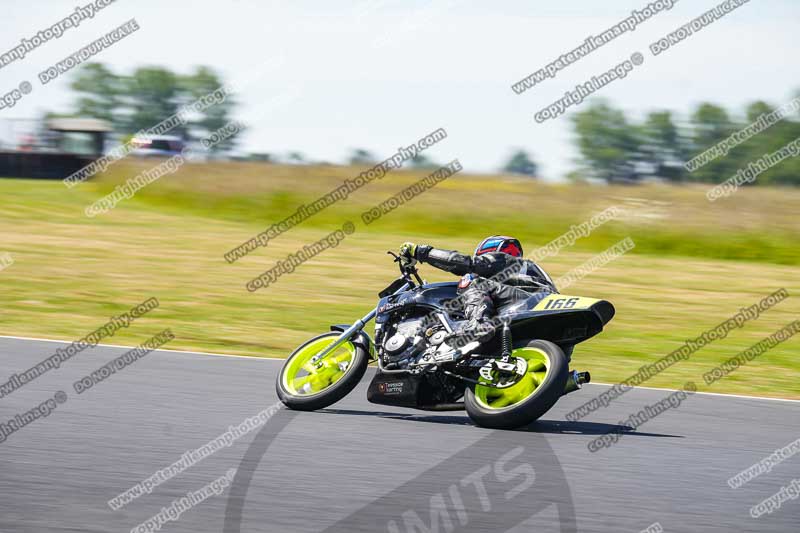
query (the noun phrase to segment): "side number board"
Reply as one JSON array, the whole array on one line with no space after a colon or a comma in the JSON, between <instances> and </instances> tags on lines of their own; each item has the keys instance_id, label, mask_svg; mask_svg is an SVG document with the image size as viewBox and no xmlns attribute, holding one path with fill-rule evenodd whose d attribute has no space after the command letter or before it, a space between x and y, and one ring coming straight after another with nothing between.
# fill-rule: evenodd
<instances>
[{"instance_id":1,"label":"side number board","mask_svg":"<svg viewBox=\"0 0 800 533\"><path fill-rule=\"evenodd\" d=\"M600 300L584 297L563 295L559 294L553 294L543 299L534 307L533 311L547 311L572 310L577 310L588 309Z\"/></svg>"}]
</instances>

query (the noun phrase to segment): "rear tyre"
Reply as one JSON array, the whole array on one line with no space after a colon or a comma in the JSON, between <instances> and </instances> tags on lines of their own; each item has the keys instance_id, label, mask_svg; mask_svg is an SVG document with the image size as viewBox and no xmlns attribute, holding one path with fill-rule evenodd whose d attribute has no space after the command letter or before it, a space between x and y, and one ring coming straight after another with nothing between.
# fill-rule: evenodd
<instances>
[{"instance_id":1,"label":"rear tyre","mask_svg":"<svg viewBox=\"0 0 800 533\"><path fill-rule=\"evenodd\" d=\"M280 400L288 407L295 410L310 411L325 408L340 400L354 389L365 373L369 358L365 349L359 344L348 341L320 360L316 366L310 359L335 341L341 332L330 332L315 337L307 341L294 350L282 367L277 379L276 388Z\"/></svg>"},{"instance_id":2,"label":"rear tyre","mask_svg":"<svg viewBox=\"0 0 800 533\"><path fill-rule=\"evenodd\" d=\"M528 365L526 374L515 384L505 389L498 389L482 385L477 385L466 390L464 398L465 407L468 415L479 426L498 429L512 429L527 425L544 415L557 401L563 395L568 374L568 361L563 351L556 345L548 341L540 340L531 340L512 351L512 356L524 358Z\"/></svg>"}]
</instances>

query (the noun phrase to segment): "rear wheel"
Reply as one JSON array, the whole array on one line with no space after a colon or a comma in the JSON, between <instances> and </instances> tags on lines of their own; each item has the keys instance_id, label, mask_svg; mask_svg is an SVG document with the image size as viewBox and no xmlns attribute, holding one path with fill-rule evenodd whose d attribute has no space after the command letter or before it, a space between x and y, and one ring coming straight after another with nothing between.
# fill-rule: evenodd
<instances>
[{"instance_id":1,"label":"rear wheel","mask_svg":"<svg viewBox=\"0 0 800 533\"><path fill-rule=\"evenodd\" d=\"M341 332L331 332L314 337L297 348L288 358L278 376L276 386L278 396L285 405L291 409L308 411L324 408L338 401L351 392L364 375L368 364L368 355L362 347L348 340L314 364L312 358L335 341Z\"/></svg>"},{"instance_id":2,"label":"rear wheel","mask_svg":"<svg viewBox=\"0 0 800 533\"><path fill-rule=\"evenodd\" d=\"M534 421L546 413L564 393L566 380L568 376L568 361L563 351L556 345L548 341L540 340L532 340L512 351L512 357L524 359L526 363L526 371L514 384L506 388L496 388L483 385L477 385L466 390L464 400L467 413L476 424L485 427L503 429L511 429L526 425Z\"/></svg>"}]
</instances>

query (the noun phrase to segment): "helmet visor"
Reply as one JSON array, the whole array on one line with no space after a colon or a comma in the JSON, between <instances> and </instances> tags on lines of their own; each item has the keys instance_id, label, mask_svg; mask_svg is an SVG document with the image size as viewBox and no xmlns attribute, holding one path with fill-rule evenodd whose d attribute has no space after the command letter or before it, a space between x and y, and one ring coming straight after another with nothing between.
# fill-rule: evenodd
<instances>
[{"instance_id":1,"label":"helmet visor","mask_svg":"<svg viewBox=\"0 0 800 533\"><path fill-rule=\"evenodd\" d=\"M479 244L475 251L475 256L479 256L491 252L502 252L517 257L522 257L522 248L518 240L510 237L499 237L489 237Z\"/></svg>"},{"instance_id":2,"label":"helmet visor","mask_svg":"<svg viewBox=\"0 0 800 533\"><path fill-rule=\"evenodd\" d=\"M475 255L481 255L486 253L498 251L504 241L502 239L494 238L490 238L483 241L478 247L475 252Z\"/></svg>"}]
</instances>

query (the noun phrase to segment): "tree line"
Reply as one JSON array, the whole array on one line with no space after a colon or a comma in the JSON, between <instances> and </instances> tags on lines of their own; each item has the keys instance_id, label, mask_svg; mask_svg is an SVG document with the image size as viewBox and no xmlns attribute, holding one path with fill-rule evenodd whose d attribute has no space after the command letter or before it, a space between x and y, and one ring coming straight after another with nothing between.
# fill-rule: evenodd
<instances>
[{"instance_id":1,"label":"tree line","mask_svg":"<svg viewBox=\"0 0 800 533\"><path fill-rule=\"evenodd\" d=\"M581 168L571 174L572 179L593 178L611 182L639 182L651 177L672 182L699 182L718 183L724 181L765 155L775 152L800 138L800 123L796 110L763 130L766 117L788 102L774 104L763 101L753 101L739 114L734 116L722 106L708 102L699 104L688 116L688 120L679 121L673 112L664 110L650 112L640 121L632 120L621 110L604 101L595 101L585 109L574 114L571 118L580 159ZM755 184L800 184L800 158L792 157L769 169L758 177ZM725 155L721 153L701 164L696 157L737 133L760 121L762 131L734 137L733 147ZM794 108L800 107L800 92L796 101Z\"/></svg>"},{"instance_id":2,"label":"tree line","mask_svg":"<svg viewBox=\"0 0 800 533\"><path fill-rule=\"evenodd\" d=\"M652 110L640 120L631 119L624 111L603 100L594 100L570 117L579 158L577 168L566 177L575 180L592 179L615 183L636 183L652 179L674 182L722 182L765 155L778 150L800 137L800 122L797 111L785 117L732 148L729 152L694 168L686 163L786 103L774 104L759 100L749 104L738 114L732 114L722 106L709 102L701 103L682 120L670 110ZM212 68L201 66L186 76L158 66L139 67L129 74L116 73L101 63L89 63L77 72L69 87L78 95L70 115L100 118L109 121L119 134L128 135L147 129L178 112L181 107L221 87L224 81ZM224 100L196 114L170 132L187 140L200 139L229 123L236 103L229 94ZM800 158L792 157L769 169L758 177L756 184L800 184ZM537 177L539 167L532 155L523 149L515 149L502 167L504 172ZM356 148L351 151L349 162L356 165L370 164L377 160L368 150ZM421 154L410 163L412 167L425 168L438 166L427 156ZM233 135L215 147L218 152L230 151L235 145L237 136ZM294 151L284 158L289 163L302 164L308 161L302 153ZM261 161L275 161L274 154L254 152L249 159ZM800 93L798 93L796 107L800 108Z\"/></svg>"},{"instance_id":3,"label":"tree line","mask_svg":"<svg viewBox=\"0 0 800 533\"><path fill-rule=\"evenodd\" d=\"M225 83L212 68L200 66L188 75L182 75L163 67L155 66L139 67L129 74L116 73L102 63L89 63L81 68L72 79L70 87L77 97L70 112L66 115L48 114L48 117L59 116L74 116L98 118L108 121L116 132L125 137L153 127L176 114L185 106L219 89ZM208 136L231 121L231 114L237 102L228 94L223 100L198 112L193 112L184 123L178 124L169 134L181 137L185 140L198 140ZM234 146L236 134L214 146L213 151L227 151Z\"/></svg>"}]
</instances>

